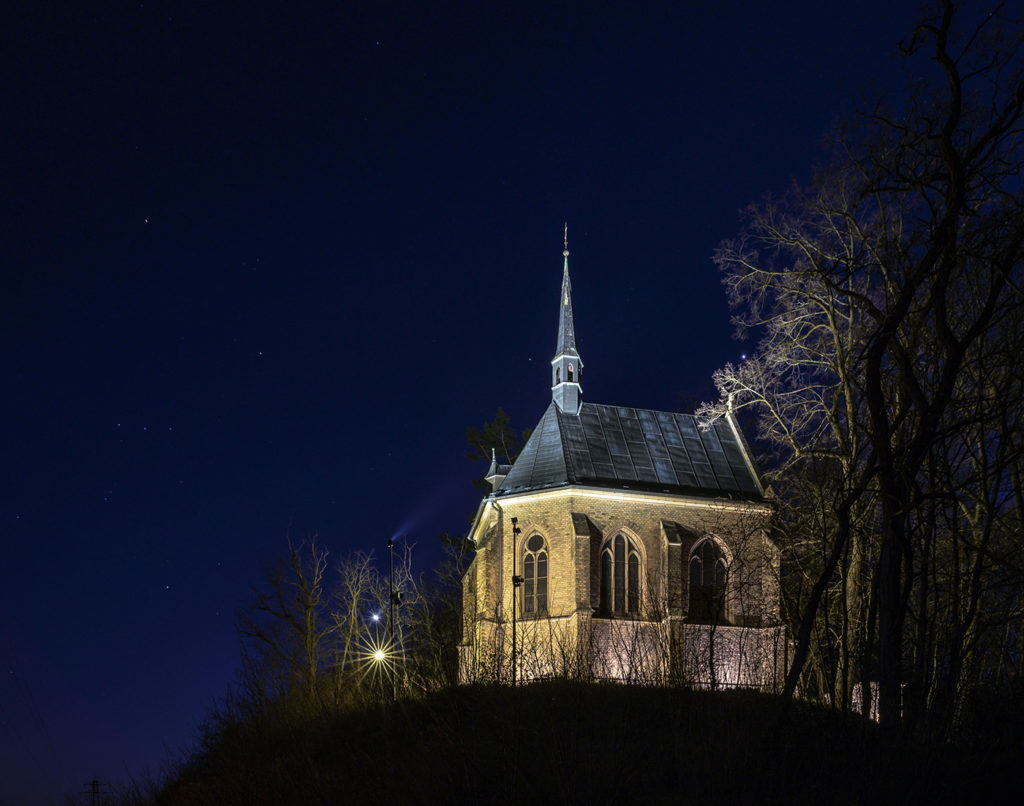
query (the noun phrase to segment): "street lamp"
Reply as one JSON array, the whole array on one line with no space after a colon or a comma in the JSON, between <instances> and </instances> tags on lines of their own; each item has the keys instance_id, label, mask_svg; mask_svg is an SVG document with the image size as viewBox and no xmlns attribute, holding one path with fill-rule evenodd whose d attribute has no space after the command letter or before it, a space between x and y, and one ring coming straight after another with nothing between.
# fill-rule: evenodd
<instances>
[{"instance_id":1,"label":"street lamp","mask_svg":"<svg viewBox=\"0 0 1024 806\"><path fill-rule=\"evenodd\" d=\"M397 645L395 637L396 624L395 621L395 606L401 603L402 597L401 593L396 591L394 583L394 540L389 538L387 545L389 553L389 595L390 617L390 640L392 652ZM392 666L393 700L397 701L397 678L395 666Z\"/></svg>"}]
</instances>

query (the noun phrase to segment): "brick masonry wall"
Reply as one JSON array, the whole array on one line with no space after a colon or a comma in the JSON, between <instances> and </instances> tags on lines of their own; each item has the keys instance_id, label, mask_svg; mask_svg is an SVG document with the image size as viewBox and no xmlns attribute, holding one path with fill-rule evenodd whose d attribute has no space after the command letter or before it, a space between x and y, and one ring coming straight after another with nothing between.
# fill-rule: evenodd
<instances>
[{"instance_id":1,"label":"brick masonry wall","mask_svg":"<svg viewBox=\"0 0 1024 806\"><path fill-rule=\"evenodd\" d=\"M735 627L719 627L713 653L743 664L778 664L778 652L765 650L761 627L779 624L778 552L765 534L766 509L737 502L723 502L709 506L706 501L677 497L636 494L594 495L578 488L500 499L500 511L493 506L477 529L478 553L466 574L464 606L474 611L464 615L463 656L467 665L481 655L480 646L503 647L511 643L508 635L494 632L502 619L507 634L512 610L512 516L518 519L516 570L521 574L524 543L537 533L545 539L548 553L548 618L568 625L556 642L548 626L547 644L558 643L565 657L565 635L590 644L587 653L596 675L600 658L607 656L606 667L619 669L617 676L636 676L637 672L612 654L609 643L622 645L622 630L599 626L603 619L590 620L600 601L600 552L605 541L623 533L634 542L642 558L642 617L658 622L661 650L655 652L648 637L642 654L647 658L660 657L658 675L675 668L697 683L699 666L680 658L712 654L698 625L683 625L689 604L688 564L692 548L707 534L716 536L729 564L726 616ZM765 671L730 671L723 667L721 677L738 685L763 685ZM537 660L537 671L559 665L553 661ZM662 521L679 525L667 535ZM520 588L516 619L523 618ZM526 625L523 636L535 635L536 629ZM748 634L742 627L759 628Z\"/></svg>"},{"instance_id":2,"label":"brick masonry wall","mask_svg":"<svg viewBox=\"0 0 1024 806\"><path fill-rule=\"evenodd\" d=\"M784 627L749 628L678 623L674 625L673 656L677 661L674 670L681 682L701 688L723 688L746 687L779 692L784 682L786 667L786 636Z\"/></svg>"}]
</instances>

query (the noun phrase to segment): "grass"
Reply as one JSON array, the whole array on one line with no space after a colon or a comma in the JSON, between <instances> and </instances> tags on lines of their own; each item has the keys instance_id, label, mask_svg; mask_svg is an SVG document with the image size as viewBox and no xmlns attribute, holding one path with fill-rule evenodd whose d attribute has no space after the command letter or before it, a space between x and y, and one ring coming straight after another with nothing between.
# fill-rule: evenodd
<instances>
[{"instance_id":1,"label":"grass","mask_svg":"<svg viewBox=\"0 0 1024 806\"><path fill-rule=\"evenodd\" d=\"M911 743L883 744L874 724L799 705L783 727L778 727L776 699L743 691L715 693L688 690L554 682L512 689L480 686L451 689L422 698L356 708L335 715L244 724L224 720L159 793L132 800L166 804L471 803L553 803L557 804L648 803L930 803L972 802L993 788L1012 758L978 757L950 746L928 747Z\"/></svg>"}]
</instances>

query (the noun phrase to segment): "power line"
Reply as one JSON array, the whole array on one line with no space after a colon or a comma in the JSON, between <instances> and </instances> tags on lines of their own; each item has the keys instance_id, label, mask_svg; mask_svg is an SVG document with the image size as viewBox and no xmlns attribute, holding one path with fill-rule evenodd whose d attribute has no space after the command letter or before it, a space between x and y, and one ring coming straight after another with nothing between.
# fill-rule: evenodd
<instances>
[{"instance_id":1,"label":"power line","mask_svg":"<svg viewBox=\"0 0 1024 806\"><path fill-rule=\"evenodd\" d=\"M97 806L101 803L100 796L108 796L112 794L108 788L112 785L108 782L102 782L95 778L90 781L82 785L89 788L83 791L79 794L86 794L90 795L90 806ZM103 791L100 787L108 787L107 791Z\"/></svg>"}]
</instances>

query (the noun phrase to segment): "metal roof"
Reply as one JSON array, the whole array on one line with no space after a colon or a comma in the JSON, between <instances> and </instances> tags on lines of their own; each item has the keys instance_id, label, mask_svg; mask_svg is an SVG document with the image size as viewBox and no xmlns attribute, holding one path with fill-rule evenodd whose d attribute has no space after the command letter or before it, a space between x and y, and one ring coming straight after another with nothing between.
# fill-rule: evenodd
<instances>
[{"instance_id":1,"label":"metal roof","mask_svg":"<svg viewBox=\"0 0 1024 806\"><path fill-rule=\"evenodd\" d=\"M561 411L554 402L549 405L526 445L496 492L497 496L577 484L714 497L761 499L763 493L747 449L728 420L717 420L709 430L699 429L695 415L602 405L584 402L578 415Z\"/></svg>"},{"instance_id":2,"label":"metal roof","mask_svg":"<svg viewBox=\"0 0 1024 806\"><path fill-rule=\"evenodd\" d=\"M571 297L571 288L568 265L568 248L564 253L563 280L560 301L558 335L555 356L568 355L578 357L576 348L573 313Z\"/></svg>"}]
</instances>

